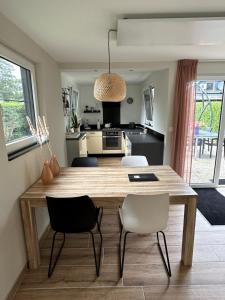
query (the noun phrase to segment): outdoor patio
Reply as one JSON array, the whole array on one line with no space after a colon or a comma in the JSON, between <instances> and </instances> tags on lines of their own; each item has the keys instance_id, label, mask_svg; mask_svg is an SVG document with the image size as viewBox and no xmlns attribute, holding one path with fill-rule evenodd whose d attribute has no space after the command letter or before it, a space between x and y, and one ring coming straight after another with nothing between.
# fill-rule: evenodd
<instances>
[{"instance_id":1,"label":"outdoor patio","mask_svg":"<svg viewBox=\"0 0 225 300\"><path fill-rule=\"evenodd\" d=\"M196 151L195 156L193 153L192 166L191 183L193 184L206 183L212 183L213 176L214 172L215 163L216 151L217 146L213 146L212 155L211 159L210 156L210 150L209 152L207 148L205 148L204 153L200 158L199 155L200 146L196 147ZM220 175L220 179L225 179L225 160L223 156L222 159Z\"/></svg>"}]
</instances>

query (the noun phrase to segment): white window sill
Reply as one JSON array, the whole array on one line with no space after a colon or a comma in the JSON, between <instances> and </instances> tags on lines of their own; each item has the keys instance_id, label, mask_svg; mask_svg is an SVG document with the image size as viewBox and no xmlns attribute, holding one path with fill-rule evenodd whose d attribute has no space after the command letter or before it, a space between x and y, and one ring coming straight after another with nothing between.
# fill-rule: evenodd
<instances>
[{"instance_id":1,"label":"white window sill","mask_svg":"<svg viewBox=\"0 0 225 300\"><path fill-rule=\"evenodd\" d=\"M21 149L29 146L37 142L35 138L33 136L29 136L29 137L22 138L11 142L7 144L6 145L8 155L13 152L19 151Z\"/></svg>"},{"instance_id":2,"label":"white window sill","mask_svg":"<svg viewBox=\"0 0 225 300\"><path fill-rule=\"evenodd\" d=\"M28 138L22 139L9 144L7 144L8 160L9 161L11 161L24 154L40 146L34 137L30 137ZM42 143L45 144L48 142L47 140Z\"/></svg>"}]
</instances>

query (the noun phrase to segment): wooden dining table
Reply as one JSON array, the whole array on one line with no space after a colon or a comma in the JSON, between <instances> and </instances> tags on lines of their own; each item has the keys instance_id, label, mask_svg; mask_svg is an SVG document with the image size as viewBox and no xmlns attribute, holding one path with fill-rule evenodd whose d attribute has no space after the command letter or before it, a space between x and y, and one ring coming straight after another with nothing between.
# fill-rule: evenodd
<instances>
[{"instance_id":1,"label":"wooden dining table","mask_svg":"<svg viewBox=\"0 0 225 300\"><path fill-rule=\"evenodd\" d=\"M184 211L183 232L181 256L181 262L187 266L192 266L196 215L197 193L175 173L170 166L162 166L132 167L122 167L118 166L112 167L72 168L62 168L59 176L55 178L51 184L45 185L39 180L32 185L20 198L22 217L25 235L25 239L29 268L34 269L38 268L40 264L40 253L37 229L35 213L35 208L47 207L46 195L58 197L75 197L83 195L89 195L93 200L97 206L107 207L117 209L122 203L125 197L129 194L138 194L149 195L159 193L169 193L170 197L170 204L184 205ZM127 174L137 174L139 173L154 173L157 177L159 181L152 181L130 182Z\"/></svg>"}]
</instances>

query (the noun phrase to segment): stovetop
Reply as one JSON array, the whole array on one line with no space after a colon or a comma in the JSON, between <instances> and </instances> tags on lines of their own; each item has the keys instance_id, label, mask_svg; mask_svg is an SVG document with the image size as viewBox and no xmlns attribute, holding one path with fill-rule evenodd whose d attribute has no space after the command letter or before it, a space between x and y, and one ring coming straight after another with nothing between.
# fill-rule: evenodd
<instances>
[{"instance_id":1,"label":"stovetop","mask_svg":"<svg viewBox=\"0 0 225 300\"><path fill-rule=\"evenodd\" d=\"M111 127L109 128L104 128L101 130L106 131L121 131L121 128Z\"/></svg>"}]
</instances>

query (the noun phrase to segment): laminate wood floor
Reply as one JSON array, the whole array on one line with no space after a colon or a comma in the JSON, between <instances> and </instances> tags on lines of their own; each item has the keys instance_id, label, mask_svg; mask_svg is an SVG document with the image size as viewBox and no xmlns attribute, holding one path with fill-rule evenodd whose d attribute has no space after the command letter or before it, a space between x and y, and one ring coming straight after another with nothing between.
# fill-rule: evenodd
<instances>
[{"instance_id":1,"label":"laminate wood floor","mask_svg":"<svg viewBox=\"0 0 225 300\"><path fill-rule=\"evenodd\" d=\"M169 282L167 277L157 248L155 235L128 235L124 274L123 280L119 279L117 250L119 234L118 214L116 210L112 208L105 209L101 227L103 235L103 253L101 263L101 272L100 277L96 279L91 239L88 234L68 235L60 258L52 277L48 280L47 273L52 234L51 229L41 244L41 266L38 270L32 271L27 270L25 274L20 287L13 300L69 300L78 299L93 300L97 299L118 300L145 300L151 299L176 300L225 299L225 226L211 226L201 214L197 211L197 218L194 257L194 262L192 268L183 267L180 263L180 252L182 237L183 206L171 206L170 209L168 226L166 232L169 253L171 262L172 276ZM99 160L99 165L120 165L120 158L105 158ZM60 247L60 235L57 239L57 246Z\"/></svg>"}]
</instances>

